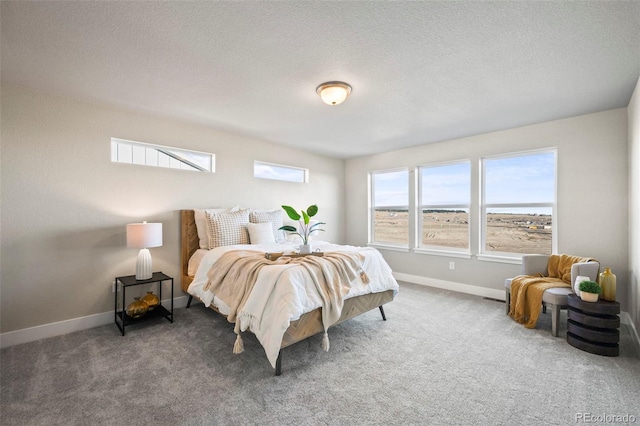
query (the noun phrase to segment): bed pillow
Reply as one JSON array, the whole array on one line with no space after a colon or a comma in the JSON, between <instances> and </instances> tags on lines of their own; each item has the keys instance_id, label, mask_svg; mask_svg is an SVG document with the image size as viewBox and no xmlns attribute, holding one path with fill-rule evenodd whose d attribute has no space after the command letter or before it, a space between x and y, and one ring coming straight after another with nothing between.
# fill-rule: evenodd
<instances>
[{"instance_id":1,"label":"bed pillow","mask_svg":"<svg viewBox=\"0 0 640 426\"><path fill-rule=\"evenodd\" d=\"M208 226L208 234L209 238L208 249L212 249L221 246L241 244L249 244L249 236L247 226L249 222L249 210L239 210L231 212L227 211L223 212L218 212L206 213Z\"/></svg>"},{"instance_id":2,"label":"bed pillow","mask_svg":"<svg viewBox=\"0 0 640 426\"><path fill-rule=\"evenodd\" d=\"M251 211L250 216L250 223L271 223L273 232L274 238L278 239L276 238L283 232L278 230L279 228L283 226L283 211L280 209L276 210L265 210Z\"/></svg>"},{"instance_id":3,"label":"bed pillow","mask_svg":"<svg viewBox=\"0 0 640 426\"><path fill-rule=\"evenodd\" d=\"M271 244L275 243L275 240L273 232L272 224L268 222L263 223L248 223L248 230L251 244Z\"/></svg>"},{"instance_id":4,"label":"bed pillow","mask_svg":"<svg viewBox=\"0 0 640 426\"><path fill-rule=\"evenodd\" d=\"M199 241L199 249L208 249L209 242L208 241L208 232L207 219L206 212L208 211L213 213L218 212L223 212L227 210L223 208L218 208L214 209L194 209L194 218L198 237Z\"/></svg>"},{"instance_id":5,"label":"bed pillow","mask_svg":"<svg viewBox=\"0 0 640 426\"><path fill-rule=\"evenodd\" d=\"M196 226L197 233L199 240L199 248L204 249L208 249L209 244L208 227L208 222L206 214L207 212L214 213L218 213L228 211L238 211L240 206L235 206L231 208L222 208L200 209L194 209L194 218Z\"/></svg>"}]
</instances>

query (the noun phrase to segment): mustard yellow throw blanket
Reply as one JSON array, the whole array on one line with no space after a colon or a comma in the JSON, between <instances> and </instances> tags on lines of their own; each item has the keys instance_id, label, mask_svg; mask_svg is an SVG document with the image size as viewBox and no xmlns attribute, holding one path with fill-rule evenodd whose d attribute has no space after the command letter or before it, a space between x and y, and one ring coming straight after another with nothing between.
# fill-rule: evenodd
<instances>
[{"instance_id":1,"label":"mustard yellow throw blanket","mask_svg":"<svg viewBox=\"0 0 640 426\"><path fill-rule=\"evenodd\" d=\"M224 253L216 262L208 273L208 282L203 289L212 292L229 306L228 322L236 322L234 330L238 336L234 348L234 353L240 353L243 349L240 334L239 324L236 320L253 289L260 271L264 266L273 265L298 264L307 270L322 300L322 314L325 331L323 342L323 348L328 351L329 347L327 328L338 320L341 315L345 295L349 292L353 280L359 275L364 283L368 284L368 279L362 268L363 256L357 253L325 252L323 257L307 256L294 258L283 256L275 260L265 258L264 253L247 250L235 250Z\"/></svg>"},{"instance_id":2,"label":"mustard yellow throw blanket","mask_svg":"<svg viewBox=\"0 0 640 426\"><path fill-rule=\"evenodd\" d=\"M571 288L571 269L573 264L591 261L594 259L566 255L551 255L549 259L548 266L547 276L531 276L521 275L517 276L512 280L510 292L511 296L509 315L517 322L523 324L527 328L535 328L540 312L542 304L542 297L545 290L552 288Z\"/></svg>"}]
</instances>

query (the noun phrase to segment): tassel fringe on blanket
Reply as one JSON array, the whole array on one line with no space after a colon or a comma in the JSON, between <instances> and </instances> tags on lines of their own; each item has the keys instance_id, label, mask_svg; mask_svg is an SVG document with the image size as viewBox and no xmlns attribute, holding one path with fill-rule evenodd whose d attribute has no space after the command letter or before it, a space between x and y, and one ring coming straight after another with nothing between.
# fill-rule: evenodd
<instances>
[{"instance_id":1,"label":"tassel fringe on blanket","mask_svg":"<svg viewBox=\"0 0 640 426\"><path fill-rule=\"evenodd\" d=\"M323 350L326 352L328 352L330 347L329 339L328 337L328 333L325 331L323 338L322 345Z\"/></svg>"},{"instance_id":2,"label":"tassel fringe on blanket","mask_svg":"<svg viewBox=\"0 0 640 426\"><path fill-rule=\"evenodd\" d=\"M233 351L234 354L240 354L244 352L243 340L239 332L238 334L234 344ZM328 352L330 348L330 344L329 340L328 333L329 332L325 331L323 337L322 345L322 349L326 352Z\"/></svg>"},{"instance_id":3,"label":"tassel fringe on blanket","mask_svg":"<svg viewBox=\"0 0 640 426\"><path fill-rule=\"evenodd\" d=\"M233 351L234 354L239 354L243 352L244 351L243 342L243 341L240 334L238 332L236 340L234 344Z\"/></svg>"},{"instance_id":4,"label":"tassel fringe on blanket","mask_svg":"<svg viewBox=\"0 0 640 426\"><path fill-rule=\"evenodd\" d=\"M315 286L322 301L322 323L327 328L336 322L340 317L345 296L350 290L352 281L359 276L363 284L367 285L371 281L362 267L363 256L355 253L326 252L322 258L313 256L297 258L281 257L273 261L265 258L261 253L248 250L235 250L224 253L207 274L209 280L204 290L213 292L226 302L229 308L228 321L236 323L234 330L237 336L233 349L233 354L240 354L244 351L241 331L247 328L246 324L240 327L241 318L250 316L249 325L257 319L251 317L249 313L243 312L243 308L256 282L260 270L266 265L277 265L294 264L298 265L306 270ZM323 350L328 351L330 346L327 330L325 328L322 345Z\"/></svg>"}]
</instances>

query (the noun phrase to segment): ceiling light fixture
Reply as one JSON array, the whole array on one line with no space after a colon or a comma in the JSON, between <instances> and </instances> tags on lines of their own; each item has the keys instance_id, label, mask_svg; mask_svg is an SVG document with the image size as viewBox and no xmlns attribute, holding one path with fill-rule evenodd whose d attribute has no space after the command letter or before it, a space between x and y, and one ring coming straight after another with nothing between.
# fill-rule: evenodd
<instances>
[{"instance_id":1,"label":"ceiling light fixture","mask_svg":"<svg viewBox=\"0 0 640 426\"><path fill-rule=\"evenodd\" d=\"M317 87L316 91L323 101L324 102L329 105L337 105L345 101L352 89L350 85L346 83L338 81L333 81L327 82L321 84Z\"/></svg>"}]
</instances>

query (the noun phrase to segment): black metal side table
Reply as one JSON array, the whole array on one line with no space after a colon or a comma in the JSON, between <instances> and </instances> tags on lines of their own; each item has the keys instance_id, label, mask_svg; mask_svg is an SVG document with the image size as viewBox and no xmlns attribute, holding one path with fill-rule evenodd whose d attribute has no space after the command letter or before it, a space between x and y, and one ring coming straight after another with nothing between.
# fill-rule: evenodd
<instances>
[{"instance_id":1,"label":"black metal side table","mask_svg":"<svg viewBox=\"0 0 640 426\"><path fill-rule=\"evenodd\" d=\"M125 334L125 327L129 325L141 322L156 317L164 317L173 324L173 301L174 297L173 288L173 278L161 272L154 272L151 279L143 280L137 280L135 275L125 276L116 278L115 306L114 311L115 322L124 337ZM160 304L143 316L139 318L133 318L126 314L126 288L134 286L148 284L157 283L158 287L158 295ZM162 281L171 281L171 288L170 311L162 305ZM118 282L121 282L122 294L122 309L118 309Z\"/></svg>"},{"instance_id":2,"label":"black metal side table","mask_svg":"<svg viewBox=\"0 0 640 426\"><path fill-rule=\"evenodd\" d=\"M577 348L595 354L614 357L619 355L619 332L620 320L618 315L620 311L620 303L601 300L594 302L584 302L576 294L569 294L568 299L568 313L567 342Z\"/></svg>"}]
</instances>

